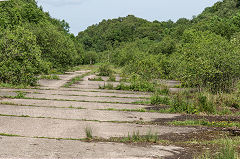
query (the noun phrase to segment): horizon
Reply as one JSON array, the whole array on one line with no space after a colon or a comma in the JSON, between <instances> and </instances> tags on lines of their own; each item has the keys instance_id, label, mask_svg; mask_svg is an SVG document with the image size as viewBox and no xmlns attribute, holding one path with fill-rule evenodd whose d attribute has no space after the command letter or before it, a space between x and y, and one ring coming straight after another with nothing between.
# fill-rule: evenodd
<instances>
[{"instance_id":1,"label":"horizon","mask_svg":"<svg viewBox=\"0 0 240 159\"><path fill-rule=\"evenodd\" d=\"M195 16L201 13L206 7L210 7L219 0L210 0L202 2L201 0L197 0L193 2L192 0L184 0L180 1L176 0L161 1L155 0L149 0L148 2L143 0L130 0L132 1L124 0L121 1L117 0L114 1L110 0L53 0L37 0L38 6L42 6L45 12L49 12L51 16L57 19L64 20L69 23L70 27L70 32L76 35L80 32L85 30L88 27L99 23L103 20L114 19L120 17L125 17L128 15L133 15L136 17L144 19L152 22L153 20L162 21L166 21L171 20L175 22L181 18L185 18L190 19Z\"/></svg>"}]
</instances>

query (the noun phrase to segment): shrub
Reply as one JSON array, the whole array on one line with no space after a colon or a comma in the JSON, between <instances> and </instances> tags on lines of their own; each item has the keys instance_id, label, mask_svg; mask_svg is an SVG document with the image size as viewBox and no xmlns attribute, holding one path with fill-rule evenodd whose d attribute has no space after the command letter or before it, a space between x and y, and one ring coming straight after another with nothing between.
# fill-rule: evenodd
<instances>
[{"instance_id":1,"label":"shrub","mask_svg":"<svg viewBox=\"0 0 240 159\"><path fill-rule=\"evenodd\" d=\"M216 112L216 109L214 103L208 100L207 97L201 94L199 96L198 94L197 100L195 104L198 108L200 112L205 112L212 113Z\"/></svg>"},{"instance_id":2,"label":"shrub","mask_svg":"<svg viewBox=\"0 0 240 159\"><path fill-rule=\"evenodd\" d=\"M152 83L146 80L142 79L140 75L134 74L131 76L130 83L131 81L130 87L129 85L130 90L137 91L141 91L145 92L143 91L150 92L154 92L155 88L155 85Z\"/></svg>"},{"instance_id":3,"label":"shrub","mask_svg":"<svg viewBox=\"0 0 240 159\"><path fill-rule=\"evenodd\" d=\"M108 80L108 81L112 82L116 82L116 77L112 75L111 74Z\"/></svg>"},{"instance_id":4,"label":"shrub","mask_svg":"<svg viewBox=\"0 0 240 159\"><path fill-rule=\"evenodd\" d=\"M85 52L83 55L83 63L86 64L90 64L91 65L96 63L98 58L98 56L96 52L92 51L87 51L89 52Z\"/></svg>"},{"instance_id":5,"label":"shrub","mask_svg":"<svg viewBox=\"0 0 240 159\"><path fill-rule=\"evenodd\" d=\"M50 62L52 63L52 67L55 68L65 71L69 66L73 66L76 62L80 58L75 47L75 45L71 38L68 36L63 32L58 31L56 27L52 25L48 22L42 22L35 26L32 30L35 36L36 35L37 39L37 43L40 47L42 52L42 56L41 56L45 61Z\"/></svg>"},{"instance_id":6,"label":"shrub","mask_svg":"<svg viewBox=\"0 0 240 159\"><path fill-rule=\"evenodd\" d=\"M169 97L165 97L158 95L160 94L154 94L156 95L151 96L151 104L155 105L166 104L164 105L169 105L170 104L170 100Z\"/></svg>"},{"instance_id":7,"label":"shrub","mask_svg":"<svg viewBox=\"0 0 240 159\"><path fill-rule=\"evenodd\" d=\"M182 43L178 48L178 54L174 54L171 58L175 58L175 68L171 71L175 73L176 77L180 79L184 82L189 86L201 88L208 88L212 92L216 93L221 91L228 92L232 90L234 81L240 76L240 54L234 50L234 45L227 40L220 36L213 33L207 32L202 32L193 30L189 30L184 32Z\"/></svg>"},{"instance_id":8,"label":"shrub","mask_svg":"<svg viewBox=\"0 0 240 159\"><path fill-rule=\"evenodd\" d=\"M176 97L175 95L171 101L171 103L170 107L171 105L170 111L173 112L185 112L191 114L195 114L197 111L194 106L193 103L188 100L180 95L176 95Z\"/></svg>"},{"instance_id":9,"label":"shrub","mask_svg":"<svg viewBox=\"0 0 240 159\"><path fill-rule=\"evenodd\" d=\"M36 37L29 31L21 27L17 27L13 29L7 29L0 33L0 81L6 83L14 84L16 85L21 84L32 85L36 84L37 78L37 74L44 71L49 70L48 65L45 65L43 61L40 59L41 55L41 51L36 42Z\"/></svg>"},{"instance_id":10,"label":"shrub","mask_svg":"<svg viewBox=\"0 0 240 159\"><path fill-rule=\"evenodd\" d=\"M97 75L102 76L109 76L113 74L114 72L111 68L109 64L104 64L100 66L98 70L99 74Z\"/></svg>"}]
</instances>

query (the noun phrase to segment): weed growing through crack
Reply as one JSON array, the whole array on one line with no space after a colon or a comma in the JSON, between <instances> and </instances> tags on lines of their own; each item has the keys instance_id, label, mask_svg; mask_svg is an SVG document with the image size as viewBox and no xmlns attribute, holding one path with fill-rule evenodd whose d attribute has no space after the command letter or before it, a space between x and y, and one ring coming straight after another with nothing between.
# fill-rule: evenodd
<instances>
[{"instance_id":1,"label":"weed growing through crack","mask_svg":"<svg viewBox=\"0 0 240 159\"><path fill-rule=\"evenodd\" d=\"M144 135L140 135L139 131L134 131L131 135L129 132L127 137L116 138L115 136L115 138L113 137L108 140L114 142L133 143L152 143L165 142L167 141L160 141L158 136L157 133L152 133L152 131L150 131Z\"/></svg>"},{"instance_id":2,"label":"weed growing through crack","mask_svg":"<svg viewBox=\"0 0 240 159\"><path fill-rule=\"evenodd\" d=\"M114 90L114 88L113 84L107 83L106 85L105 82L103 86L99 85L99 89L105 89Z\"/></svg>"},{"instance_id":3,"label":"weed growing through crack","mask_svg":"<svg viewBox=\"0 0 240 159\"><path fill-rule=\"evenodd\" d=\"M108 80L110 82L116 82L116 77L112 75L111 75Z\"/></svg>"},{"instance_id":4,"label":"weed growing through crack","mask_svg":"<svg viewBox=\"0 0 240 159\"><path fill-rule=\"evenodd\" d=\"M101 78L103 77L98 77L94 78L88 78L89 81L105 81Z\"/></svg>"},{"instance_id":5,"label":"weed growing through crack","mask_svg":"<svg viewBox=\"0 0 240 159\"><path fill-rule=\"evenodd\" d=\"M114 72L109 64L104 64L102 65L98 68L98 69L99 74L97 75L102 76L111 76Z\"/></svg>"},{"instance_id":6,"label":"weed growing through crack","mask_svg":"<svg viewBox=\"0 0 240 159\"><path fill-rule=\"evenodd\" d=\"M11 134L1 133L0 132L0 136L4 136L13 137L20 137L20 135Z\"/></svg>"},{"instance_id":7,"label":"weed growing through crack","mask_svg":"<svg viewBox=\"0 0 240 159\"><path fill-rule=\"evenodd\" d=\"M15 98L20 99L26 98L25 97L26 93L21 91L17 92L17 95L15 97Z\"/></svg>"},{"instance_id":8,"label":"weed growing through crack","mask_svg":"<svg viewBox=\"0 0 240 159\"><path fill-rule=\"evenodd\" d=\"M93 71L92 72L88 72L79 76L77 76L73 78L62 87L64 87L68 88L72 85L80 81L81 80L83 80L81 79L88 75L92 73Z\"/></svg>"},{"instance_id":9,"label":"weed growing through crack","mask_svg":"<svg viewBox=\"0 0 240 159\"><path fill-rule=\"evenodd\" d=\"M90 127L86 127L85 130L85 132L87 139L93 139L92 130L92 128Z\"/></svg>"}]
</instances>

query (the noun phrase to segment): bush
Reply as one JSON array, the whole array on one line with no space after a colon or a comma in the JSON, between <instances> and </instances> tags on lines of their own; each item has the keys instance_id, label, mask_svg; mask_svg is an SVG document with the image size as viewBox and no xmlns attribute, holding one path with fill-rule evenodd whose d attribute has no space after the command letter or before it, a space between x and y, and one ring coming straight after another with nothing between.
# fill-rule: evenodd
<instances>
[{"instance_id":1,"label":"bush","mask_svg":"<svg viewBox=\"0 0 240 159\"><path fill-rule=\"evenodd\" d=\"M149 92L154 92L155 90L155 85L152 83L141 78L142 77L136 74L134 74L131 76L130 83L131 81L130 87L129 85L130 90L136 91Z\"/></svg>"},{"instance_id":2,"label":"bush","mask_svg":"<svg viewBox=\"0 0 240 159\"><path fill-rule=\"evenodd\" d=\"M151 104L155 105L166 104L164 105L169 105L170 104L170 100L169 97L165 97L158 95L160 94L154 94L156 95L151 96Z\"/></svg>"},{"instance_id":3,"label":"bush","mask_svg":"<svg viewBox=\"0 0 240 159\"><path fill-rule=\"evenodd\" d=\"M201 112L205 112L212 113L216 112L216 109L214 103L208 100L207 97L201 94L199 96L198 94L197 100L195 104L197 106L198 106L199 111Z\"/></svg>"},{"instance_id":4,"label":"bush","mask_svg":"<svg viewBox=\"0 0 240 159\"><path fill-rule=\"evenodd\" d=\"M234 45L227 40L220 36L213 33L207 32L201 32L193 30L187 30L183 36L182 45L179 45L178 51L179 53L172 56L175 60L175 68L171 70L175 75L189 86L201 88L208 88L212 92L216 93L221 91L228 92L232 90L234 81L239 78L240 74L240 54L234 50Z\"/></svg>"},{"instance_id":5,"label":"bush","mask_svg":"<svg viewBox=\"0 0 240 159\"><path fill-rule=\"evenodd\" d=\"M13 29L7 29L0 33L0 82L8 83L16 85L21 84L32 85L36 84L37 79L36 75L49 69L47 65L40 59L41 55L41 51L36 42L36 37L29 31L21 27L17 27Z\"/></svg>"},{"instance_id":6,"label":"bush","mask_svg":"<svg viewBox=\"0 0 240 159\"><path fill-rule=\"evenodd\" d=\"M173 112L185 112L191 114L195 114L197 112L197 108L196 110L195 107L192 102L191 102L182 96L181 95L177 95L175 96L174 96L171 102L171 106L170 111Z\"/></svg>"},{"instance_id":7,"label":"bush","mask_svg":"<svg viewBox=\"0 0 240 159\"><path fill-rule=\"evenodd\" d=\"M75 47L74 43L69 36L65 35L65 33L63 32L58 31L56 27L52 25L48 22L41 22L36 26L32 29L37 38L37 43L40 47L42 52L42 59L48 62L52 62L52 67L61 70L65 70L69 67L74 65L79 58L80 58Z\"/></svg>"},{"instance_id":8,"label":"bush","mask_svg":"<svg viewBox=\"0 0 240 159\"><path fill-rule=\"evenodd\" d=\"M114 72L111 68L109 64L104 64L100 66L98 70L99 74L97 75L102 76L111 76Z\"/></svg>"},{"instance_id":9,"label":"bush","mask_svg":"<svg viewBox=\"0 0 240 159\"><path fill-rule=\"evenodd\" d=\"M90 64L91 65L96 63L97 62L97 58L98 56L96 52L92 51L89 51L83 54L83 58L84 64Z\"/></svg>"}]
</instances>

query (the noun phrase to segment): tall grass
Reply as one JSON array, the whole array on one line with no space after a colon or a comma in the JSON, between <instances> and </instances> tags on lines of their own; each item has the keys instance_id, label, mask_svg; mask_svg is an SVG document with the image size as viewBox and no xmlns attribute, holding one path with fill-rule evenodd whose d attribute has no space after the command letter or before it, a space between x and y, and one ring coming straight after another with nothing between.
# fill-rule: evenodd
<instances>
[{"instance_id":1,"label":"tall grass","mask_svg":"<svg viewBox=\"0 0 240 159\"><path fill-rule=\"evenodd\" d=\"M239 155L236 149L235 145L235 141L232 139L227 139L229 138L222 140L220 140L219 144L223 145L222 146L219 151L214 154L211 155L210 152L207 152L201 156L196 159L239 159ZM239 142L238 145L239 147Z\"/></svg>"}]
</instances>

